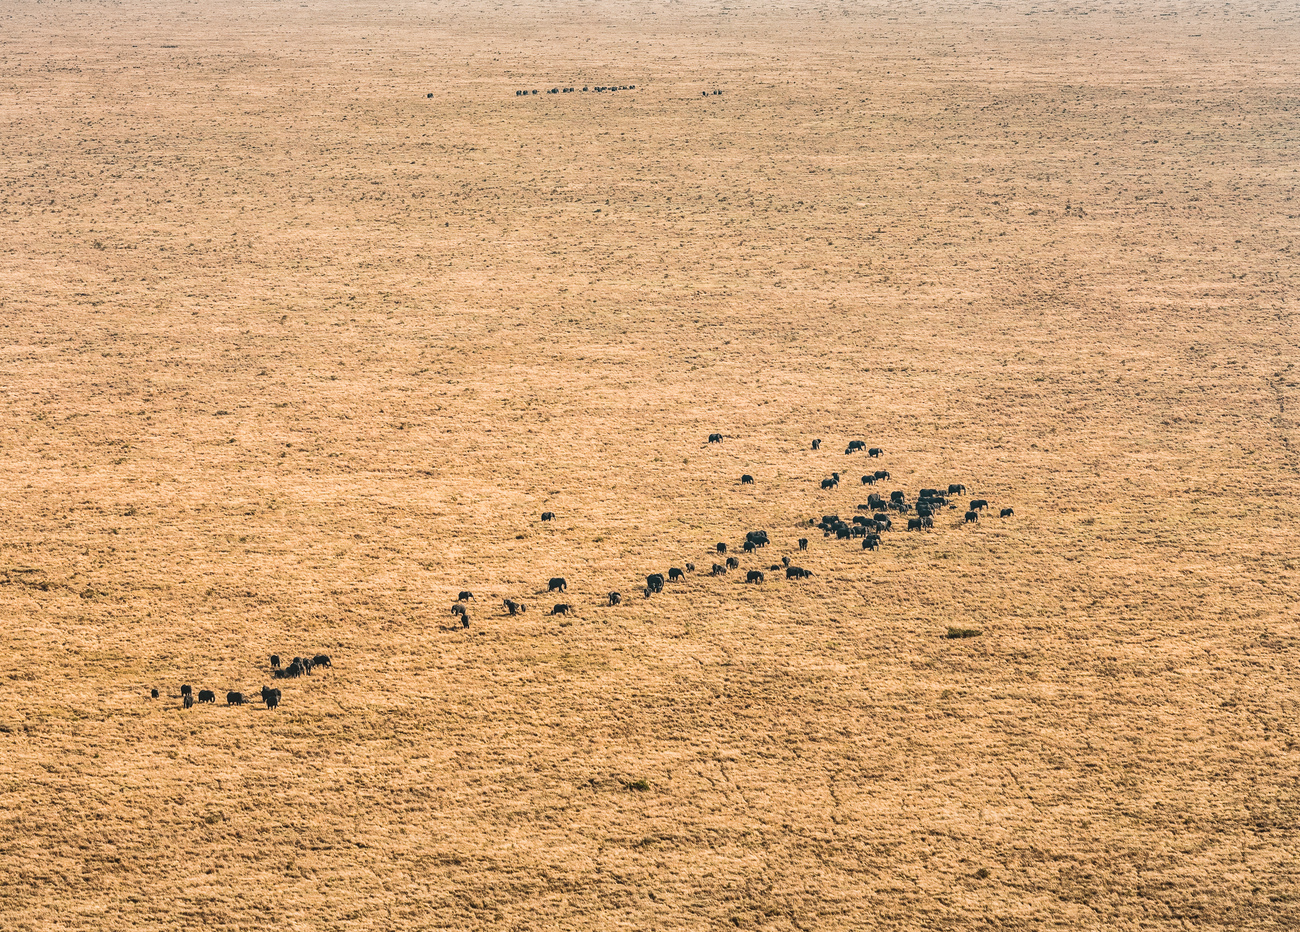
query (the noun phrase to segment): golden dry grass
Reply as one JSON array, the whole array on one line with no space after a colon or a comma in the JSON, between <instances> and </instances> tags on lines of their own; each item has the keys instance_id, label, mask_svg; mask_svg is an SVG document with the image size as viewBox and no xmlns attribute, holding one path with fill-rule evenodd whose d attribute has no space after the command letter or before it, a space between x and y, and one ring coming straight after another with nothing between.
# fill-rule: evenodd
<instances>
[{"instance_id":1,"label":"golden dry grass","mask_svg":"<svg viewBox=\"0 0 1300 932\"><path fill-rule=\"evenodd\" d=\"M1285 4L624 4L13 3L0 14L0 927L7 929L1295 928L1297 916L1296 447L1297 14ZM905 490L954 481L1018 516L963 528L953 511L928 535L890 534L876 555L807 531L808 517L853 511L869 461ZM331 652L334 672L285 684L282 708L179 708L178 685L254 691L268 680L267 655ZM713 544L762 526L775 543L741 568L767 567L808 535L810 581L709 579ZM689 560L699 571L647 602L638 580ZM576 618L547 618L549 576L566 575ZM636 91L515 97L515 89L636 83ZM470 632L453 631L448 605L462 587L475 591ZM880 462L842 453L854 437L888 450ZM501 597L523 597L531 611L507 618ZM834 469L849 481L829 494L817 484Z\"/></svg>"}]
</instances>

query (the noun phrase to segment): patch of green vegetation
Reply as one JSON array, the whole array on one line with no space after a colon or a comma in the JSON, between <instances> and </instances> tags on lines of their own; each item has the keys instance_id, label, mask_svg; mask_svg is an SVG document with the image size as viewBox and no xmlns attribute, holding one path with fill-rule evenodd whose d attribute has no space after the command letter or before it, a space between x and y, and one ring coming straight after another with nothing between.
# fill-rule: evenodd
<instances>
[{"instance_id":1,"label":"patch of green vegetation","mask_svg":"<svg viewBox=\"0 0 1300 932\"><path fill-rule=\"evenodd\" d=\"M955 639L977 637L981 635L982 631L978 629L953 627L948 627L945 637L949 639Z\"/></svg>"}]
</instances>

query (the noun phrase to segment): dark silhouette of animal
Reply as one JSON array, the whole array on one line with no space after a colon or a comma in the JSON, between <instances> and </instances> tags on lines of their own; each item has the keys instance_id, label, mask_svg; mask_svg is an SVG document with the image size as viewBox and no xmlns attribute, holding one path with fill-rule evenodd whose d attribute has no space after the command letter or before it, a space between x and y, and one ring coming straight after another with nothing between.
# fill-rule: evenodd
<instances>
[{"instance_id":1,"label":"dark silhouette of animal","mask_svg":"<svg viewBox=\"0 0 1300 932\"><path fill-rule=\"evenodd\" d=\"M181 686L181 695L183 696L192 694L192 687L187 684Z\"/></svg>"},{"instance_id":2,"label":"dark silhouette of animal","mask_svg":"<svg viewBox=\"0 0 1300 932\"><path fill-rule=\"evenodd\" d=\"M548 591L567 591L567 585L566 580L562 577L554 577L549 580L548 585Z\"/></svg>"},{"instance_id":3,"label":"dark silhouette of animal","mask_svg":"<svg viewBox=\"0 0 1300 932\"><path fill-rule=\"evenodd\" d=\"M681 581L685 575L681 569L673 567L669 569L668 577L669 581Z\"/></svg>"},{"instance_id":4,"label":"dark silhouette of animal","mask_svg":"<svg viewBox=\"0 0 1300 932\"><path fill-rule=\"evenodd\" d=\"M868 499L868 504L869 508L874 509L884 508L886 503L884 497L877 493L870 493Z\"/></svg>"},{"instance_id":5,"label":"dark silhouette of animal","mask_svg":"<svg viewBox=\"0 0 1300 932\"><path fill-rule=\"evenodd\" d=\"M687 562L685 566L687 572L695 572L695 566L692 562Z\"/></svg>"},{"instance_id":6,"label":"dark silhouette of animal","mask_svg":"<svg viewBox=\"0 0 1300 932\"><path fill-rule=\"evenodd\" d=\"M798 542L799 550L803 551L807 551L808 542L808 538L800 538Z\"/></svg>"},{"instance_id":7,"label":"dark silhouette of animal","mask_svg":"<svg viewBox=\"0 0 1300 932\"><path fill-rule=\"evenodd\" d=\"M621 594L615 590L608 593L609 606L615 606L621 604Z\"/></svg>"},{"instance_id":8,"label":"dark silhouette of animal","mask_svg":"<svg viewBox=\"0 0 1300 932\"><path fill-rule=\"evenodd\" d=\"M881 448L872 448L868 450L868 455L873 458L883 456L885 451Z\"/></svg>"},{"instance_id":9,"label":"dark silhouette of animal","mask_svg":"<svg viewBox=\"0 0 1300 932\"><path fill-rule=\"evenodd\" d=\"M465 606L459 603L454 603L451 608L451 613L454 615L459 615L464 616L466 612Z\"/></svg>"},{"instance_id":10,"label":"dark silhouette of animal","mask_svg":"<svg viewBox=\"0 0 1300 932\"><path fill-rule=\"evenodd\" d=\"M872 520L862 515L855 515L852 519L852 524L865 526L865 525Z\"/></svg>"},{"instance_id":11,"label":"dark silhouette of animal","mask_svg":"<svg viewBox=\"0 0 1300 932\"><path fill-rule=\"evenodd\" d=\"M907 531L919 530L923 528L922 519L918 518L908 519Z\"/></svg>"},{"instance_id":12,"label":"dark silhouette of animal","mask_svg":"<svg viewBox=\"0 0 1300 932\"><path fill-rule=\"evenodd\" d=\"M312 659L313 666L332 668L332 661L328 654L317 654Z\"/></svg>"},{"instance_id":13,"label":"dark silhouette of animal","mask_svg":"<svg viewBox=\"0 0 1300 932\"><path fill-rule=\"evenodd\" d=\"M663 574L657 573L646 576L646 583L648 588L657 593L662 592L665 582Z\"/></svg>"},{"instance_id":14,"label":"dark silhouette of animal","mask_svg":"<svg viewBox=\"0 0 1300 932\"><path fill-rule=\"evenodd\" d=\"M761 571L755 570L751 570L747 572L746 583L762 583L764 580L764 575Z\"/></svg>"},{"instance_id":15,"label":"dark silhouette of animal","mask_svg":"<svg viewBox=\"0 0 1300 932\"><path fill-rule=\"evenodd\" d=\"M931 516L933 513L933 509L929 504L918 503L916 511L919 517L923 518Z\"/></svg>"},{"instance_id":16,"label":"dark silhouette of animal","mask_svg":"<svg viewBox=\"0 0 1300 932\"><path fill-rule=\"evenodd\" d=\"M526 611L526 605L507 598L503 602L509 614L512 616L522 613Z\"/></svg>"},{"instance_id":17,"label":"dark silhouette of animal","mask_svg":"<svg viewBox=\"0 0 1300 932\"><path fill-rule=\"evenodd\" d=\"M752 476L748 474L743 474L740 479L741 484L753 484L754 480Z\"/></svg>"},{"instance_id":18,"label":"dark silhouette of animal","mask_svg":"<svg viewBox=\"0 0 1300 932\"><path fill-rule=\"evenodd\" d=\"M881 513L873 514L873 519L885 531L892 530L892 521L888 515Z\"/></svg>"},{"instance_id":19,"label":"dark silhouette of animal","mask_svg":"<svg viewBox=\"0 0 1300 932\"><path fill-rule=\"evenodd\" d=\"M271 688L264 685L261 690L261 696L268 709L273 709L277 707L281 698L281 690L277 688Z\"/></svg>"},{"instance_id":20,"label":"dark silhouette of animal","mask_svg":"<svg viewBox=\"0 0 1300 932\"><path fill-rule=\"evenodd\" d=\"M896 490L890 492L890 498L891 502L903 502L905 499L905 492Z\"/></svg>"},{"instance_id":21,"label":"dark silhouette of animal","mask_svg":"<svg viewBox=\"0 0 1300 932\"><path fill-rule=\"evenodd\" d=\"M877 481L874 475L863 475L861 478L861 483L865 485L868 484L873 484Z\"/></svg>"},{"instance_id":22,"label":"dark silhouette of animal","mask_svg":"<svg viewBox=\"0 0 1300 932\"><path fill-rule=\"evenodd\" d=\"M970 505L970 510L982 510L988 507L988 504L986 500L979 499L977 500L971 500Z\"/></svg>"},{"instance_id":23,"label":"dark silhouette of animal","mask_svg":"<svg viewBox=\"0 0 1300 932\"><path fill-rule=\"evenodd\" d=\"M558 615L568 615L572 608L570 604L566 603L556 603L550 613L551 616Z\"/></svg>"},{"instance_id":24,"label":"dark silhouette of animal","mask_svg":"<svg viewBox=\"0 0 1300 932\"><path fill-rule=\"evenodd\" d=\"M300 658L299 662L305 674L310 675L314 666L313 660L309 658ZM462 615L462 623L466 616Z\"/></svg>"},{"instance_id":25,"label":"dark silhouette of animal","mask_svg":"<svg viewBox=\"0 0 1300 932\"><path fill-rule=\"evenodd\" d=\"M821 483L821 488L824 490L833 489L837 484L834 480L830 479L824 479Z\"/></svg>"},{"instance_id":26,"label":"dark silhouette of animal","mask_svg":"<svg viewBox=\"0 0 1300 932\"><path fill-rule=\"evenodd\" d=\"M754 544L755 547L765 547L769 542L767 531L752 531L746 533L746 540Z\"/></svg>"},{"instance_id":27,"label":"dark silhouette of animal","mask_svg":"<svg viewBox=\"0 0 1300 932\"><path fill-rule=\"evenodd\" d=\"M928 529L932 529L934 525L932 516L928 515L920 519L924 528Z\"/></svg>"},{"instance_id":28,"label":"dark silhouette of animal","mask_svg":"<svg viewBox=\"0 0 1300 932\"><path fill-rule=\"evenodd\" d=\"M194 703L194 698L192 693L185 693L182 698L183 700L183 707L186 709L191 709Z\"/></svg>"},{"instance_id":29,"label":"dark silhouette of animal","mask_svg":"<svg viewBox=\"0 0 1300 932\"><path fill-rule=\"evenodd\" d=\"M868 534L863 541L862 548L874 550L878 549L880 544L880 538L878 534Z\"/></svg>"},{"instance_id":30,"label":"dark silhouette of animal","mask_svg":"<svg viewBox=\"0 0 1300 932\"><path fill-rule=\"evenodd\" d=\"M227 695L227 705L243 705L246 700L241 692L234 691L230 691Z\"/></svg>"},{"instance_id":31,"label":"dark silhouette of animal","mask_svg":"<svg viewBox=\"0 0 1300 932\"><path fill-rule=\"evenodd\" d=\"M1014 516L1014 509L1009 507L1001 509L1000 513L1000 517L1003 518L1011 516Z\"/></svg>"},{"instance_id":32,"label":"dark silhouette of animal","mask_svg":"<svg viewBox=\"0 0 1300 932\"><path fill-rule=\"evenodd\" d=\"M846 454L848 454L865 449L865 442L861 440L850 440L846 449Z\"/></svg>"},{"instance_id":33,"label":"dark silhouette of animal","mask_svg":"<svg viewBox=\"0 0 1300 932\"><path fill-rule=\"evenodd\" d=\"M725 555L727 551L727 545L724 543L718 543L716 546L716 553Z\"/></svg>"},{"instance_id":34,"label":"dark silhouette of animal","mask_svg":"<svg viewBox=\"0 0 1300 932\"><path fill-rule=\"evenodd\" d=\"M472 592L466 590L462 590L458 596L457 601L465 601L474 599Z\"/></svg>"},{"instance_id":35,"label":"dark silhouette of animal","mask_svg":"<svg viewBox=\"0 0 1300 932\"><path fill-rule=\"evenodd\" d=\"M723 440L723 435L720 433L713 433L708 436L708 443L721 443Z\"/></svg>"},{"instance_id":36,"label":"dark silhouette of animal","mask_svg":"<svg viewBox=\"0 0 1300 932\"><path fill-rule=\"evenodd\" d=\"M751 553L758 547L752 540L746 540L743 544L742 548L745 553Z\"/></svg>"},{"instance_id":37,"label":"dark silhouette of animal","mask_svg":"<svg viewBox=\"0 0 1300 932\"><path fill-rule=\"evenodd\" d=\"M461 616L461 624L463 629L468 629L470 626L470 618L467 613Z\"/></svg>"},{"instance_id":38,"label":"dark silhouette of animal","mask_svg":"<svg viewBox=\"0 0 1300 932\"><path fill-rule=\"evenodd\" d=\"M155 699L159 698L159 692L157 688L153 688L151 691L151 699Z\"/></svg>"},{"instance_id":39,"label":"dark silhouette of animal","mask_svg":"<svg viewBox=\"0 0 1300 932\"><path fill-rule=\"evenodd\" d=\"M734 557L728 557L726 560L726 564L727 568L732 569L739 569L739 562L738 558Z\"/></svg>"},{"instance_id":40,"label":"dark silhouette of animal","mask_svg":"<svg viewBox=\"0 0 1300 932\"><path fill-rule=\"evenodd\" d=\"M651 598L652 591L649 587L645 587L643 591L645 600Z\"/></svg>"},{"instance_id":41,"label":"dark silhouette of animal","mask_svg":"<svg viewBox=\"0 0 1300 932\"><path fill-rule=\"evenodd\" d=\"M947 490L948 494L961 494L966 491L966 487L963 484L956 483L952 484L949 484Z\"/></svg>"},{"instance_id":42,"label":"dark silhouette of animal","mask_svg":"<svg viewBox=\"0 0 1300 932\"><path fill-rule=\"evenodd\" d=\"M554 512L547 511L541 514L541 521L551 521L555 518Z\"/></svg>"},{"instance_id":43,"label":"dark silhouette of animal","mask_svg":"<svg viewBox=\"0 0 1300 932\"><path fill-rule=\"evenodd\" d=\"M812 442L811 447L813 451L819 450L821 443L821 439L814 439Z\"/></svg>"},{"instance_id":44,"label":"dark silhouette of animal","mask_svg":"<svg viewBox=\"0 0 1300 932\"><path fill-rule=\"evenodd\" d=\"M978 522L979 518L979 513L975 510L968 510L965 515L965 523Z\"/></svg>"},{"instance_id":45,"label":"dark silhouette of animal","mask_svg":"<svg viewBox=\"0 0 1300 932\"><path fill-rule=\"evenodd\" d=\"M800 567L794 566L790 566L786 568L786 575L787 579L797 579L808 578L812 576L811 572Z\"/></svg>"},{"instance_id":46,"label":"dark silhouette of animal","mask_svg":"<svg viewBox=\"0 0 1300 932\"><path fill-rule=\"evenodd\" d=\"M720 564L712 564L711 575L714 576L725 575L727 571L726 567Z\"/></svg>"},{"instance_id":47,"label":"dark silhouette of animal","mask_svg":"<svg viewBox=\"0 0 1300 932\"><path fill-rule=\"evenodd\" d=\"M197 701L208 703L215 703L216 697L215 692L211 690L200 690L197 697Z\"/></svg>"},{"instance_id":48,"label":"dark silhouette of animal","mask_svg":"<svg viewBox=\"0 0 1300 932\"><path fill-rule=\"evenodd\" d=\"M280 669L281 661L279 655L271 655L270 660L270 666L274 669Z\"/></svg>"},{"instance_id":49,"label":"dark silhouette of animal","mask_svg":"<svg viewBox=\"0 0 1300 932\"><path fill-rule=\"evenodd\" d=\"M877 480L887 479L891 478L890 473L886 470L876 470L874 475Z\"/></svg>"}]
</instances>

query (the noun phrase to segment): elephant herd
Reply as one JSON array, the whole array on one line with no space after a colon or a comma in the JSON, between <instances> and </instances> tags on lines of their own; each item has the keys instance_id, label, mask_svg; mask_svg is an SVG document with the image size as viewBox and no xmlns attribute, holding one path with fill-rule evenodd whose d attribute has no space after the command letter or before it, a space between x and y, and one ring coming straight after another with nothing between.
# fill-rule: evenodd
<instances>
[{"instance_id":1,"label":"elephant herd","mask_svg":"<svg viewBox=\"0 0 1300 932\"><path fill-rule=\"evenodd\" d=\"M313 670L332 668L332 660L328 654L319 653L312 656L296 656L287 664L282 664L280 655L271 655L270 660L270 671L275 679L294 678L311 674ZM214 690L200 689L196 696L190 683L180 686L180 696L183 708L190 710L196 703L215 704L217 696ZM263 686L258 694L268 710L277 709L282 697L282 689ZM255 700L253 694L233 690L226 693L226 706L244 705ZM158 688L151 688L151 699L158 699L160 695Z\"/></svg>"}]
</instances>

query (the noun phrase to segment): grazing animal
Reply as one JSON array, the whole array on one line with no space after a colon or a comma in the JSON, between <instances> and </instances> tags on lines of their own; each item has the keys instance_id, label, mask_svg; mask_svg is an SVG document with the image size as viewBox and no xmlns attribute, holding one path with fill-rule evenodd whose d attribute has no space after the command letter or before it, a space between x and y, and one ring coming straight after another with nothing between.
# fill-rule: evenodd
<instances>
[{"instance_id":1,"label":"grazing animal","mask_svg":"<svg viewBox=\"0 0 1300 932\"><path fill-rule=\"evenodd\" d=\"M948 494L961 494L966 491L966 487L963 484L956 483L948 485Z\"/></svg>"},{"instance_id":2,"label":"grazing animal","mask_svg":"<svg viewBox=\"0 0 1300 932\"><path fill-rule=\"evenodd\" d=\"M875 476L872 474L870 475L863 475L861 478L861 483L865 485L868 484L873 484L877 481Z\"/></svg>"},{"instance_id":3,"label":"grazing animal","mask_svg":"<svg viewBox=\"0 0 1300 932\"><path fill-rule=\"evenodd\" d=\"M917 504L917 515L923 518L931 516L933 513L933 507L927 504L919 503Z\"/></svg>"},{"instance_id":4,"label":"grazing animal","mask_svg":"<svg viewBox=\"0 0 1300 932\"><path fill-rule=\"evenodd\" d=\"M786 569L787 579L795 579L810 578L813 574L809 571L800 567L795 566L791 566Z\"/></svg>"},{"instance_id":5,"label":"grazing animal","mask_svg":"<svg viewBox=\"0 0 1300 932\"><path fill-rule=\"evenodd\" d=\"M541 521L553 521L555 516L553 512L548 511L541 514Z\"/></svg>"},{"instance_id":6,"label":"grazing animal","mask_svg":"<svg viewBox=\"0 0 1300 932\"><path fill-rule=\"evenodd\" d=\"M716 563L712 565L711 574L713 576L725 575L727 571L726 567Z\"/></svg>"},{"instance_id":7,"label":"grazing animal","mask_svg":"<svg viewBox=\"0 0 1300 932\"><path fill-rule=\"evenodd\" d=\"M695 565L690 562L686 562L686 572L695 572Z\"/></svg>"},{"instance_id":8,"label":"grazing animal","mask_svg":"<svg viewBox=\"0 0 1300 932\"><path fill-rule=\"evenodd\" d=\"M281 697L281 690L278 688L271 688L263 686L261 690L262 698L268 709L275 709L279 704Z\"/></svg>"},{"instance_id":9,"label":"grazing animal","mask_svg":"<svg viewBox=\"0 0 1300 932\"><path fill-rule=\"evenodd\" d=\"M753 484L754 480L752 476L748 474L743 474L740 479L741 484Z\"/></svg>"},{"instance_id":10,"label":"grazing animal","mask_svg":"<svg viewBox=\"0 0 1300 932\"><path fill-rule=\"evenodd\" d=\"M657 573L646 576L646 581L647 587L654 592L658 593L662 592L665 583L664 574Z\"/></svg>"},{"instance_id":11,"label":"grazing animal","mask_svg":"<svg viewBox=\"0 0 1300 932\"><path fill-rule=\"evenodd\" d=\"M451 608L451 613L454 615L464 616L466 612L466 607L459 603L454 603Z\"/></svg>"},{"instance_id":12,"label":"grazing animal","mask_svg":"<svg viewBox=\"0 0 1300 932\"><path fill-rule=\"evenodd\" d=\"M868 450L868 455L873 458L883 456L885 451L881 448L872 448Z\"/></svg>"},{"instance_id":13,"label":"grazing animal","mask_svg":"<svg viewBox=\"0 0 1300 932\"><path fill-rule=\"evenodd\" d=\"M965 523L978 522L979 518L979 513L975 510L968 510L965 515Z\"/></svg>"},{"instance_id":14,"label":"grazing animal","mask_svg":"<svg viewBox=\"0 0 1300 932\"><path fill-rule=\"evenodd\" d=\"M871 493L868 497L868 509L877 509L885 507L885 501L884 497L877 493Z\"/></svg>"},{"instance_id":15,"label":"grazing animal","mask_svg":"<svg viewBox=\"0 0 1300 932\"><path fill-rule=\"evenodd\" d=\"M548 585L548 591L567 591L567 585L566 580L562 577L554 577L549 580Z\"/></svg>"},{"instance_id":16,"label":"grazing animal","mask_svg":"<svg viewBox=\"0 0 1300 932\"><path fill-rule=\"evenodd\" d=\"M198 702L215 703L216 696L214 691L210 690L200 690L197 697Z\"/></svg>"},{"instance_id":17,"label":"grazing animal","mask_svg":"<svg viewBox=\"0 0 1300 932\"><path fill-rule=\"evenodd\" d=\"M746 540L753 543L755 547L764 547L770 542L766 531L752 531L746 533Z\"/></svg>"},{"instance_id":18,"label":"grazing animal","mask_svg":"<svg viewBox=\"0 0 1300 932\"><path fill-rule=\"evenodd\" d=\"M151 699L155 699L159 698L159 692L157 688L153 688L151 691Z\"/></svg>"},{"instance_id":19,"label":"grazing animal","mask_svg":"<svg viewBox=\"0 0 1300 932\"><path fill-rule=\"evenodd\" d=\"M923 526L921 518L913 518L908 520L907 531L918 530L922 529Z\"/></svg>"},{"instance_id":20,"label":"grazing animal","mask_svg":"<svg viewBox=\"0 0 1300 932\"><path fill-rule=\"evenodd\" d=\"M934 525L933 517L929 515L922 517L921 519L923 527L927 529L932 529Z\"/></svg>"},{"instance_id":21,"label":"grazing animal","mask_svg":"<svg viewBox=\"0 0 1300 932\"><path fill-rule=\"evenodd\" d=\"M719 554L725 555L727 551L727 544L719 542L716 546L716 552Z\"/></svg>"},{"instance_id":22,"label":"grazing animal","mask_svg":"<svg viewBox=\"0 0 1300 932\"><path fill-rule=\"evenodd\" d=\"M468 629L470 626L470 619L467 613L461 616L461 623L463 629Z\"/></svg>"},{"instance_id":23,"label":"grazing animal","mask_svg":"<svg viewBox=\"0 0 1300 932\"><path fill-rule=\"evenodd\" d=\"M620 604L622 600L620 592L612 591L608 593L609 606L616 606Z\"/></svg>"},{"instance_id":24,"label":"grazing animal","mask_svg":"<svg viewBox=\"0 0 1300 932\"><path fill-rule=\"evenodd\" d=\"M230 691L227 695L227 705L243 705L246 700L241 692L234 691Z\"/></svg>"},{"instance_id":25,"label":"grazing animal","mask_svg":"<svg viewBox=\"0 0 1300 932\"><path fill-rule=\"evenodd\" d=\"M681 569L674 567L669 569L668 577L669 581L681 581L685 575Z\"/></svg>"},{"instance_id":26,"label":"grazing animal","mask_svg":"<svg viewBox=\"0 0 1300 932\"><path fill-rule=\"evenodd\" d=\"M572 608L570 604L566 603L556 603L550 613L551 616L558 615L568 615Z\"/></svg>"},{"instance_id":27,"label":"grazing animal","mask_svg":"<svg viewBox=\"0 0 1300 932\"><path fill-rule=\"evenodd\" d=\"M786 567L789 567L791 562L789 558L783 556L781 560L781 564Z\"/></svg>"},{"instance_id":28,"label":"grazing animal","mask_svg":"<svg viewBox=\"0 0 1300 932\"><path fill-rule=\"evenodd\" d=\"M975 500L971 500L970 505L971 510L982 510L988 507L988 504L986 500L979 499Z\"/></svg>"},{"instance_id":29,"label":"grazing animal","mask_svg":"<svg viewBox=\"0 0 1300 932\"><path fill-rule=\"evenodd\" d=\"M878 549L880 544L880 538L878 534L870 534L865 537L862 544L862 548L874 550Z\"/></svg>"},{"instance_id":30,"label":"grazing animal","mask_svg":"<svg viewBox=\"0 0 1300 932\"><path fill-rule=\"evenodd\" d=\"M743 545L743 551L746 553L750 553L754 551L757 546L754 542L750 540L746 540Z\"/></svg>"},{"instance_id":31,"label":"grazing animal","mask_svg":"<svg viewBox=\"0 0 1300 932\"><path fill-rule=\"evenodd\" d=\"M522 613L526 611L526 605L507 598L503 602L509 614L512 616Z\"/></svg>"},{"instance_id":32,"label":"grazing animal","mask_svg":"<svg viewBox=\"0 0 1300 932\"><path fill-rule=\"evenodd\" d=\"M651 589L649 587L645 587L643 591L645 599L649 599L652 593Z\"/></svg>"},{"instance_id":33,"label":"grazing animal","mask_svg":"<svg viewBox=\"0 0 1300 932\"><path fill-rule=\"evenodd\" d=\"M281 665L281 661L279 655L271 655L270 660L270 666L274 669L279 669Z\"/></svg>"},{"instance_id":34,"label":"grazing animal","mask_svg":"<svg viewBox=\"0 0 1300 932\"><path fill-rule=\"evenodd\" d=\"M300 662L303 672L307 675L311 674L314 664L310 658L301 658ZM462 616L463 619L466 616Z\"/></svg>"},{"instance_id":35,"label":"grazing animal","mask_svg":"<svg viewBox=\"0 0 1300 932\"><path fill-rule=\"evenodd\" d=\"M192 687L189 685L181 685L181 695L183 696L192 694Z\"/></svg>"},{"instance_id":36,"label":"grazing animal","mask_svg":"<svg viewBox=\"0 0 1300 932\"><path fill-rule=\"evenodd\" d=\"M890 493L890 498L891 502L903 502L905 499L905 492L896 490Z\"/></svg>"},{"instance_id":37,"label":"grazing animal","mask_svg":"<svg viewBox=\"0 0 1300 932\"><path fill-rule=\"evenodd\" d=\"M734 557L728 557L726 560L726 564L727 568L732 569L739 569L739 562L738 558Z\"/></svg>"},{"instance_id":38,"label":"grazing animal","mask_svg":"<svg viewBox=\"0 0 1300 932\"><path fill-rule=\"evenodd\" d=\"M1001 509L1000 513L1000 517L1003 518L1011 516L1014 516L1014 509L1009 507Z\"/></svg>"},{"instance_id":39,"label":"grazing animal","mask_svg":"<svg viewBox=\"0 0 1300 932\"><path fill-rule=\"evenodd\" d=\"M747 572L746 583L762 583L764 580L764 575L761 571L755 570L751 570Z\"/></svg>"},{"instance_id":40,"label":"grazing animal","mask_svg":"<svg viewBox=\"0 0 1300 932\"><path fill-rule=\"evenodd\" d=\"M803 551L807 551L808 542L808 538L800 538L798 542L799 550Z\"/></svg>"},{"instance_id":41,"label":"grazing animal","mask_svg":"<svg viewBox=\"0 0 1300 932\"><path fill-rule=\"evenodd\" d=\"M865 442L861 440L850 440L846 449L846 454L859 451L865 449Z\"/></svg>"},{"instance_id":42,"label":"grazing animal","mask_svg":"<svg viewBox=\"0 0 1300 932\"><path fill-rule=\"evenodd\" d=\"M323 667L332 668L332 661L328 654L318 654L312 658L313 665Z\"/></svg>"},{"instance_id":43,"label":"grazing animal","mask_svg":"<svg viewBox=\"0 0 1300 932\"><path fill-rule=\"evenodd\" d=\"M874 473L876 480L886 480L891 478L890 473L886 470L878 470Z\"/></svg>"},{"instance_id":44,"label":"grazing animal","mask_svg":"<svg viewBox=\"0 0 1300 932\"><path fill-rule=\"evenodd\" d=\"M713 433L708 436L708 443L721 443L723 440L723 435L720 433Z\"/></svg>"},{"instance_id":45,"label":"grazing animal","mask_svg":"<svg viewBox=\"0 0 1300 932\"><path fill-rule=\"evenodd\" d=\"M457 601L465 601L474 599L472 592L464 590L459 593Z\"/></svg>"},{"instance_id":46,"label":"grazing animal","mask_svg":"<svg viewBox=\"0 0 1300 932\"><path fill-rule=\"evenodd\" d=\"M830 479L824 479L821 483L822 490L833 489L837 484L834 480Z\"/></svg>"},{"instance_id":47,"label":"grazing animal","mask_svg":"<svg viewBox=\"0 0 1300 932\"><path fill-rule=\"evenodd\" d=\"M892 530L892 520L885 514L881 513L873 514L873 519L883 530L887 531Z\"/></svg>"},{"instance_id":48,"label":"grazing animal","mask_svg":"<svg viewBox=\"0 0 1300 932\"><path fill-rule=\"evenodd\" d=\"M183 706L186 710L192 708L194 701L193 693L185 693L183 696Z\"/></svg>"},{"instance_id":49,"label":"grazing animal","mask_svg":"<svg viewBox=\"0 0 1300 932\"><path fill-rule=\"evenodd\" d=\"M811 447L813 451L819 450L821 443L821 439L814 439L812 442Z\"/></svg>"}]
</instances>

